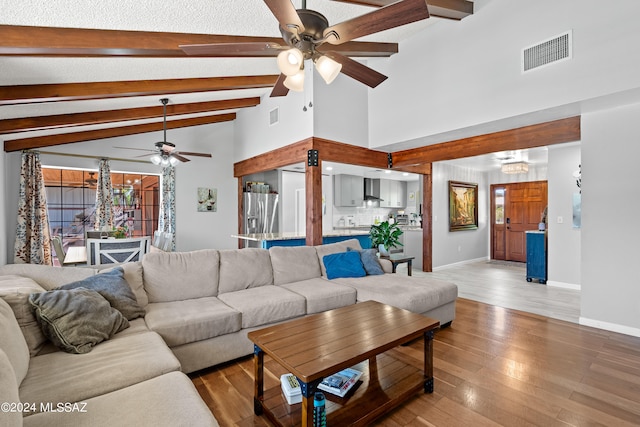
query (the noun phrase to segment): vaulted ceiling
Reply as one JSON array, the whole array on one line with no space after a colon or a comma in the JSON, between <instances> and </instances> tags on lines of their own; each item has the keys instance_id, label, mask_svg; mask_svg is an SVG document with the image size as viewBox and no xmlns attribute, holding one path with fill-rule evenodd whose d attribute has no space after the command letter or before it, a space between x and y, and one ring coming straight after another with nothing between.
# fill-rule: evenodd
<instances>
[{"instance_id":1,"label":"vaulted ceiling","mask_svg":"<svg viewBox=\"0 0 640 427\"><path fill-rule=\"evenodd\" d=\"M162 130L163 107L158 100L163 97L171 98L167 109L168 129L234 120L238 110L260 104L261 97L269 95L279 75L274 55L238 58L231 55L187 56L178 45L247 41L282 43L276 19L263 1L207 0L168 3L161 0L132 1L118 0L103 6L80 0L51 0L44 4L35 1L7 0L0 8L0 135L6 152ZM338 52L347 48L350 56L360 61L373 57L388 57L398 52L398 42L442 19L461 19L473 12L473 3L466 0L427 0L431 18L333 47ZM333 25L394 2L394 0L309 0L306 8L321 11ZM301 8L300 0L294 0L294 7Z\"/></svg>"}]
</instances>

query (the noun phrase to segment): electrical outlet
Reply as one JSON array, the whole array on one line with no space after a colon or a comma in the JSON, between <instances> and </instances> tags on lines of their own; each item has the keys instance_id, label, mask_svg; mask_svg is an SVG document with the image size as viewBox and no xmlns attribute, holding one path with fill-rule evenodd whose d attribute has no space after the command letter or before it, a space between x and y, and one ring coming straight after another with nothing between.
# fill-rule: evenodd
<instances>
[{"instance_id":1,"label":"electrical outlet","mask_svg":"<svg viewBox=\"0 0 640 427\"><path fill-rule=\"evenodd\" d=\"M557 222L558 224L562 224L563 222L563 218L562 216L558 216L557 218Z\"/></svg>"}]
</instances>

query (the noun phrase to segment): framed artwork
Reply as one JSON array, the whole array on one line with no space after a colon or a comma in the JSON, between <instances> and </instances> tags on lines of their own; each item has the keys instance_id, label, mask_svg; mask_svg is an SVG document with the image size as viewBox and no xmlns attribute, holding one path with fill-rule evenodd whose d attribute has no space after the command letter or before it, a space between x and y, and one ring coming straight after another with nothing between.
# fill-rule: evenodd
<instances>
[{"instance_id":1,"label":"framed artwork","mask_svg":"<svg viewBox=\"0 0 640 427\"><path fill-rule=\"evenodd\" d=\"M468 183L453 181L449 181L449 231L469 230L478 228L478 183Z\"/></svg>"},{"instance_id":2,"label":"framed artwork","mask_svg":"<svg viewBox=\"0 0 640 427\"><path fill-rule=\"evenodd\" d=\"M204 188L200 187L197 191L197 212L217 212L217 189L213 188Z\"/></svg>"}]
</instances>

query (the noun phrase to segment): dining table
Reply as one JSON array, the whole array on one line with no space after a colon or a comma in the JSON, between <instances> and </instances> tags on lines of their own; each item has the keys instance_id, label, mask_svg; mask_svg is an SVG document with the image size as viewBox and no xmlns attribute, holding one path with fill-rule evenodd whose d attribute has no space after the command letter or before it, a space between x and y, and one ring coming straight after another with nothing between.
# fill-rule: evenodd
<instances>
[{"instance_id":1,"label":"dining table","mask_svg":"<svg viewBox=\"0 0 640 427\"><path fill-rule=\"evenodd\" d=\"M66 249L66 253L64 259L63 265L70 265L83 264L87 262L87 252L85 246L71 246Z\"/></svg>"}]
</instances>

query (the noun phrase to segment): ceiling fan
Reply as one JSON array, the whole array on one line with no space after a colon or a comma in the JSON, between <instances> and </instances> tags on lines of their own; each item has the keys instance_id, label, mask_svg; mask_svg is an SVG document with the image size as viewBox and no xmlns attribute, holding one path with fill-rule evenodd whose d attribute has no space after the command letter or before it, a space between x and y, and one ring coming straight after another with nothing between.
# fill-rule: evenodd
<instances>
[{"instance_id":1,"label":"ceiling fan","mask_svg":"<svg viewBox=\"0 0 640 427\"><path fill-rule=\"evenodd\" d=\"M278 66L281 73L271 93L271 97L286 96L289 90L302 91L304 80L304 60L312 60L318 72L329 85L340 72L373 88L386 80L386 76L352 59L345 55L331 50L330 45L339 45L361 37L421 20L430 18L426 0L401 0L360 16L330 26L327 19L320 13L306 8L306 0L302 0L302 8L296 10L290 0L264 0L268 7L279 22L284 44L259 42L180 45L181 49L188 55L213 56L236 56L277 55Z\"/></svg>"},{"instance_id":2,"label":"ceiling fan","mask_svg":"<svg viewBox=\"0 0 640 427\"><path fill-rule=\"evenodd\" d=\"M155 150L142 149L127 147L113 147L116 148L147 151L152 153L149 159L153 164L165 167L170 165L174 166L181 162L188 162L191 160L183 156L195 156L211 158L213 156L209 153L203 153L179 151L175 150L175 144L167 141L166 134L167 127L166 110L166 106L169 102L169 98L163 98L159 100L163 105L163 141L155 142ZM143 157L148 154L137 156L138 157Z\"/></svg>"},{"instance_id":3,"label":"ceiling fan","mask_svg":"<svg viewBox=\"0 0 640 427\"><path fill-rule=\"evenodd\" d=\"M91 188L95 187L97 183L97 179L94 177L95 173L96 172L88 172L89 176L90 177L86 179L85 178L84 183L86 183L89 188Z\"/></svg>"}]
</instances>

